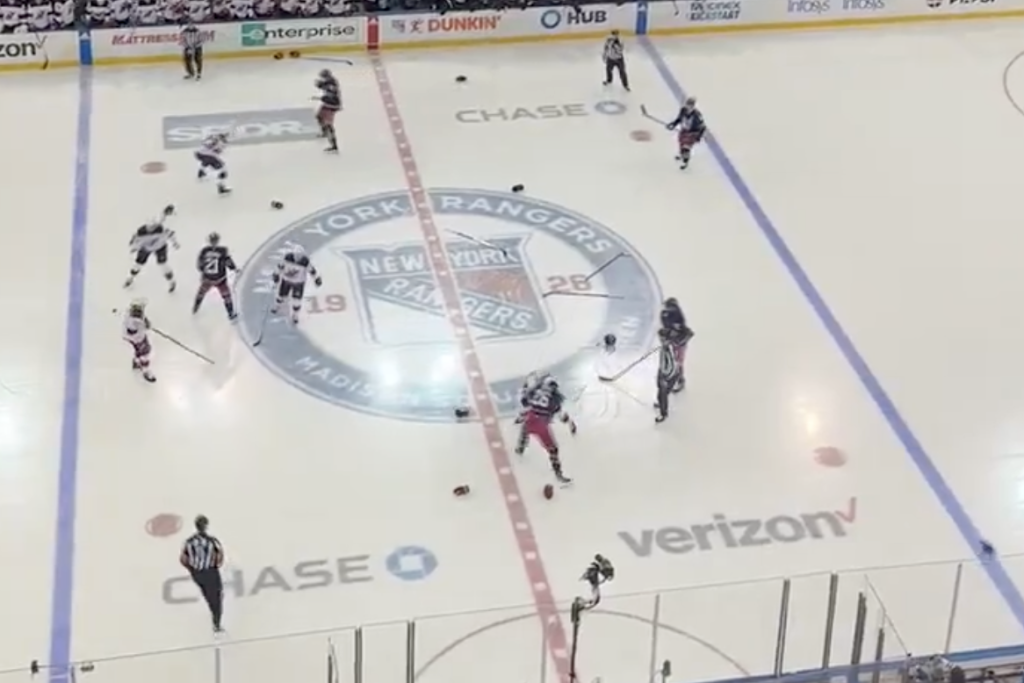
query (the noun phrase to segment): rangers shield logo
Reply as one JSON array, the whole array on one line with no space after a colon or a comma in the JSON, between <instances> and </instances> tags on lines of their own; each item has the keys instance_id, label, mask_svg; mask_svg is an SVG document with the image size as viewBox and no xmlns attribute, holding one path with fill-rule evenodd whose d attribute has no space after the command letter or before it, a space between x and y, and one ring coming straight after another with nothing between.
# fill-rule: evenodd
<instances>
[{"instance_id":1,"label":"rangers shield logo","mask_svg":"<svg viewBox=\"0 0 1024 683\"><path fill-rule=\"evenodd\" d=\"M387 346L443 342L451 340L447 325L443 299L432 274L425 245L419 242L391 246L350 248L338 247L332 249L335 255L348 261L354 291L358 293L366 333L370 341ZM444 245L458 284L467 321L478 340L501 339L528 339L550 334L553 326L535 277L528 264L525 247L530 238L529 234L489 237L487 241L494 248L467 241L451 240ZM425 317L423 323L410 330L407 311L414 311Z\"/></svg>"}]
</instances>

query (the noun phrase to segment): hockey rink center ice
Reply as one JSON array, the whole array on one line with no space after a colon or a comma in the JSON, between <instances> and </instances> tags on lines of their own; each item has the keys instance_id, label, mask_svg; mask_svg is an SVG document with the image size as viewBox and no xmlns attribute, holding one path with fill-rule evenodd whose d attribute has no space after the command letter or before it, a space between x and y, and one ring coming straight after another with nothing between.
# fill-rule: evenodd
<instances>
[{"instance_id":1,"label":"hockey rink center ice","mask_svg":"<svg viewBox=\"0 0 1024 683\"><path fill-rule=\"evenodd\" d=\"M832 665L848 665L861 597L868 661L944 652L1016 655L1023 635L1024 373L1018 184L1024 150L1024 74L1019 18L843 30L625 38L631 90L601 84L600 41L347 53L352 65L297 59L209 60L202 83L183 81L177 63L4 73L0 101L5 328L0 356L0 683L27 680L32 659L50 679L110 682L344 680L348 683L458 680L567 681L573 641L579 679L645 683L669 659L674 682L733 679L820 668L829 621ZM515 456L516 391L529 373L547 369L561 380L580 431L554 428L572 485L544 499L551 469L537 444ZM695 332L686 359L687 385L663 425L653 421L654 356L611 383L596 375L628 365L654 345L662 300L676 296ZM225 546L226 635L214 641L205 607L176 557L199 512ZM265 318L272 264L294 243L306 247L325 284L307 287L299 326ZM152 263L126 292L130 234L168 204L181 249L170 255L180 286L172 295ZM215 230L243 269L233 286L240 319L231 324L214 292L193 317L194 255ZM117 310L143 297L153 325L214 361L210 364L154 335L152 386L132 372ZM326 65L341 81L340 155L325 155L312 127L312 79ZM671 120L684 93L695 95L711 131L685 172L673 160L675 137L640 112ZM233 194L196 182L193 152L205 132L227 125L240 132L225 152ZM589 590L580 577L597 552L614 562L615 576L574 634L568 605ZM594 346L609 331L620 340L611 357ZM782 603L786 650L777 661ZM617 253L624 256L592 278L587 276Z\"/></svg>"}]
</instances>

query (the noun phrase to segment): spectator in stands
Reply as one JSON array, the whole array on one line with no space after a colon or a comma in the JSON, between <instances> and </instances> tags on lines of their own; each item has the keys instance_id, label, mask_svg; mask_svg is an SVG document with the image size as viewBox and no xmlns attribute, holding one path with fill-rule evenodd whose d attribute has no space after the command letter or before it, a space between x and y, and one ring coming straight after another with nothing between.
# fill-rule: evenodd
<instances>
[{"instance_id":1,"label":"spectator in stands","mask_svg":"<svg viewBox=\"0 0 1024 683\"><path fill-rule=\"evenodd\" d=\"M84 25L99 28L139 26L176 25L188 20L198 23L214 21L238 21L259 18L263 19L320 17L327 18L362 13L429 11L444 13L450 11L498 11L540 6L575 6L601 0L482 0L0 0L0 33L21 33L71 29Z\"/></svg>"}]
</instances>

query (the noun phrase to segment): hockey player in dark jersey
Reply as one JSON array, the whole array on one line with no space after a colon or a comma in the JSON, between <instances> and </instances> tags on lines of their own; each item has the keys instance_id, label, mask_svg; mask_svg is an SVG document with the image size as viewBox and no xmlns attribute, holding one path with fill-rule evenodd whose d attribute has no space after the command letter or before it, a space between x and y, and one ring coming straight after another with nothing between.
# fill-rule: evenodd
<instances>
[{"instance_id":1,"label":"hockey player in dark jersey","mask_svg":"<svg viewBox=\"0 0 1024 683\"><path fill-rule=\"evenodd\" d=\"M217 289L223 301L229 320L235 320L237 316L230 287L228 283L228 272L238 270L227 248L221 244L221 240L219 234L215 232L208 235L208 244L202 248L197 257L196 266L200 276L200 284L195 297L192 312L197 313L208 291L212 288Z\"/></svg>"},{"instance_id":2,"label":"hockey player in dark jersey","mask_svg":"<svg viewBox=\"0 0 1024 683\"><path fill-rule=\"evenodd\" d=\"M528 380L522 390L520 399L523 410L520 416L520 431L515 449L516 454L522 455L531 437L536 438L548 454L552 470L559 483L568 485L572 481L563 474L558 445L551 430L551 420L558 415L562 421L569 423L572 434L576 431L575 423L562 410L565 399L556 380L548 374L538 380Z\"/></svg>"},{"instance_id":3,"label":"hockey player in dark jersey","mask_svg":"<svg viewBox=\"0 0 1024 683\"><path fill-rule=\"evenodd\" d=\"M324 151L333 152L338 152L337 139L334 124L335 115L341 108L340 85L329 69L322 69L315 84L322 93L313 99L321 102L316 114L317 122L321 130L321 137L327 137L330 146Z\"/></svg>"},{"instance_id":4,"label":"hockey player in dark jersey","mask_svg":"<svg viewBox=\"0 0 1024 683\"><path fill-rule=\"evenodd\" d=\"M689 164L693 147L702 140L706 131L706 126L702 115L696 107L696 98L688 97L685 101L676 119L667 124L668 131L678 129L678 155L675 159L680 162L680 168L685 170Z\"/></svg>"},{"instance_id":5,"label":"hockey player in dark jersey","mask_svg":"<svg viewBox=\"0 0 1024 683\"><path fill-rule=\"evenodd\" d=\"M676 298L671 297L665 300L660 316L661 330L666 333L666 338L672 348L678 368L678 380L672 388L673 394L681 391L685 386L684 364L687 344L694 335L693 331L688 327L686 319Z\"/></svg>"}]
</instances>

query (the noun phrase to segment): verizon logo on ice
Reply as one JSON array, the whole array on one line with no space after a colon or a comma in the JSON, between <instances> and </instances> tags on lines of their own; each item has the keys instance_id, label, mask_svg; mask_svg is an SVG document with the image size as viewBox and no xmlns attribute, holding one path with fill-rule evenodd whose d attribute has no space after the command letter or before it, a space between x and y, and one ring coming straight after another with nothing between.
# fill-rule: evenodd
<instances>
[{"instance_id":1,"label":"verizon logo on ice","mask_svg":"<svg viewBox=\"0 0 1024 683\"><path fill-rule=\"evenodd\" d=\"M680 554L827 540L846 537L848 528L855 523L857 515L857 497L851 497L843 509L785 515L781 514L763 518L731 519L723 514L714 514L710 522L698 524L643 529L638 532L620 531L618 536L631 552L639 558L649 558L657 551L668 554Z\"/></svg>"}]
</instances>

